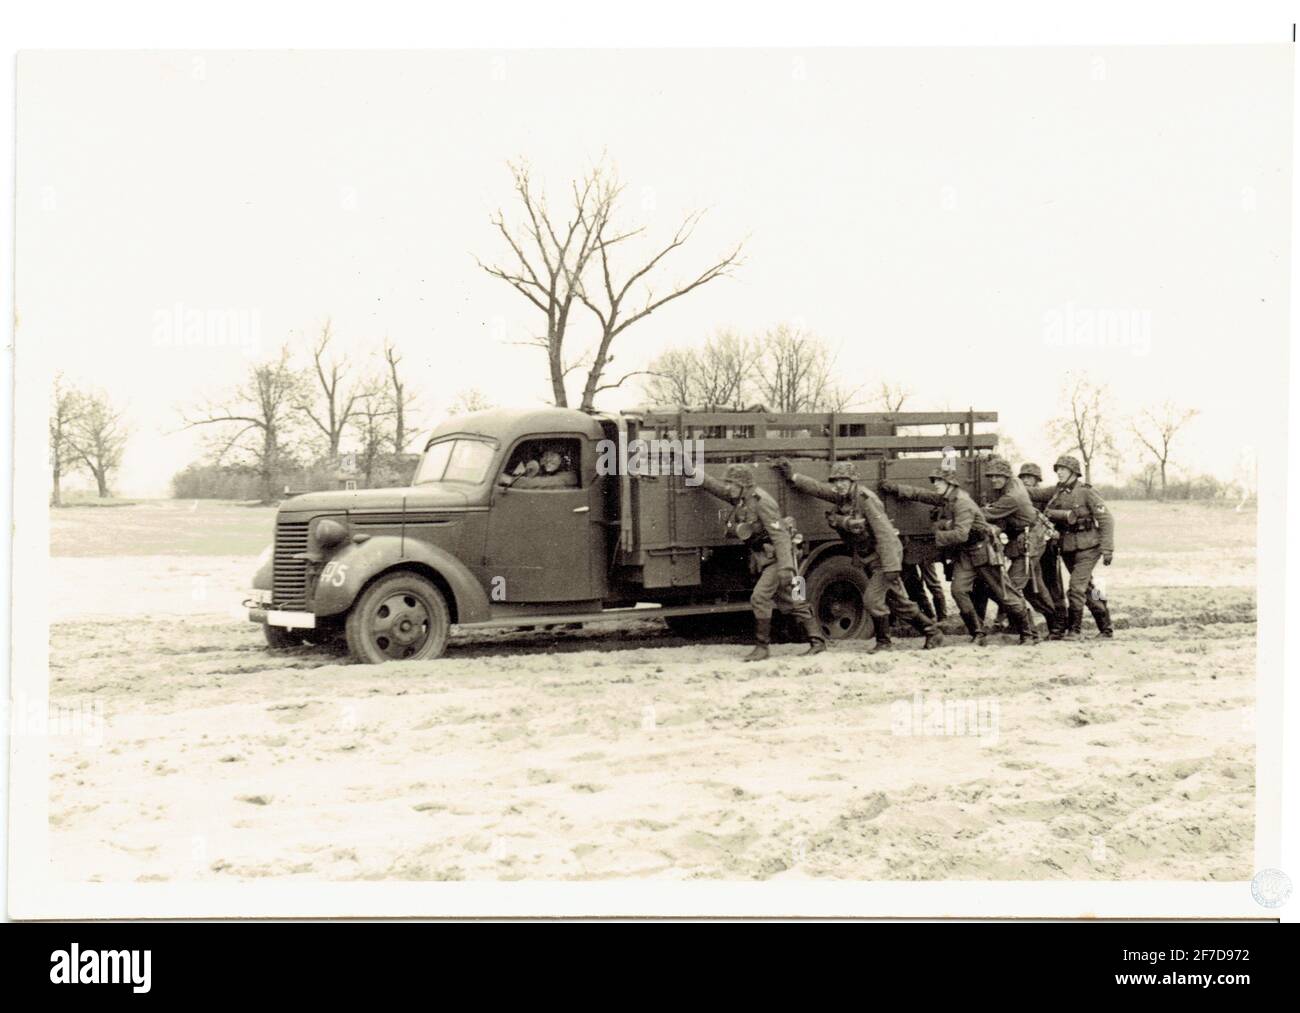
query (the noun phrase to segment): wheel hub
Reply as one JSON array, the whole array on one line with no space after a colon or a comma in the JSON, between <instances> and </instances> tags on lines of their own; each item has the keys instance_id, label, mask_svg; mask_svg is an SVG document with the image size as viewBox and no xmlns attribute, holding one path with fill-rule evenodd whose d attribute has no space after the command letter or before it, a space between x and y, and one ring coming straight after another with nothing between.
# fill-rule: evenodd
<instances>
[{"instance_id":1,"label":"wheel hub","mask_svg":"<svg viewBox=\"0 0 1300 1013\"><path fill-rule=\"evenodd\" d=\"M863 617L863 606L858 588L849 582L838 581L826 588L822 594L818 610L818 618L831 639L841 639L851 636Z\"/></svg>"},{"instance_id":2,"label":"wheel hub","mask_svg":"<svg viewBox=\"0 0 1300 1013\"><path fill-rule=\"evenodd\" d=\"M408 592L401 592L383 599L376 608L371 626L371 639L381 653L393 659L403 659L416 653L423 645L429 635L430 623L430 607L418 597Z\"/></svg>"}]
</instances>

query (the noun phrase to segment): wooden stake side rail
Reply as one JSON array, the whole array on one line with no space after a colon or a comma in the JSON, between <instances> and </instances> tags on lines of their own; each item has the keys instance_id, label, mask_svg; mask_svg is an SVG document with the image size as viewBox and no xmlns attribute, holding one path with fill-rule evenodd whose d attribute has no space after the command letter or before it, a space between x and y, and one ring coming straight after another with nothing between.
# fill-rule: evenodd
<instances>
[{"instance_id":1,"label":"wooden stake side rail","mask_svg":"<svg viewBox=\"0 0 1300 1013\"><path fill-rule=\"evenodd\" d=\"M895 426L948 425L958 426L971 423L992 423L998 421L998 413L986 411L782 413L719 412L647 412L642 415L642 428L675 430L679 427L758 427L795 429L862 424Z\"/></svg>"},{"instance_id":2,"label":"wooden stake side rail","mask_svg":"<svg viewBox=\"0 0 1300 1013\"><path fill-rule=\"evenodd\" d=\"M761 455L806 456L817 458L896 457L900 454L940 453L952 447L965 457L997 447L995 434L975 434L975 425L998 421L998 412L969 410L962 412L854 412L784 413L706 411L646 412L635 428L638 435L667 439L698 439L706 459ZM899 435L898 428L945 426L949 432Z\"/></svg>"},{"instance_id":3,"label":"wooden stake side rail","mask_svg":"<svg viewBox=\"0 0 1300 1013\"><path fill-rule=\"evenodd\" d=\"M834 442L834 451L837 458L853 457L856 452L878 451L921 452L940 452L949 445L961 452L995 449L998 439L994 434L980 434L969 437L950 436L943 437L915 436L838 437ZM830 437L820 437L748 439L700 437L705 459L742 454L776 454L788 456L810 453L829 453L831 448Z\"/></svg>"}]
</instances>

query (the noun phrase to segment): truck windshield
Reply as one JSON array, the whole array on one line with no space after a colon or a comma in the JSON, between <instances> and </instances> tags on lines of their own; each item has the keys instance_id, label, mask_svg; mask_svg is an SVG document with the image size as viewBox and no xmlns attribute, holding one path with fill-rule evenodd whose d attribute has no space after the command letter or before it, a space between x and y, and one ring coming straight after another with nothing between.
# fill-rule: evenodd
<instances>
[{"instance_id":1,"label":"truck windshield","mask_svg":"<svg viewBox=\"0 0 1300 1013\"><path fill-rule=\"evenodd\" d=\"M425 452L414 480L414 485L439 482L455 482L471 484L478 484L484 481L494 456L494 447L485 441L470 439L450 439L434 444Z\"/></svg>"}]
</instances>

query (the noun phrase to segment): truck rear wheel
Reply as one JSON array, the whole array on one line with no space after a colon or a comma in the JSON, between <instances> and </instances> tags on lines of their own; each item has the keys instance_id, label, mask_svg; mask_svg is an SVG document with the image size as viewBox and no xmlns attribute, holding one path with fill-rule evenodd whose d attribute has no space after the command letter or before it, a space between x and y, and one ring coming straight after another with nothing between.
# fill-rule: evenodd
<instances>
[{"instance_id":1,"label":"truck rear wheel","mask_svg":"<svg viewBox=\"0 0 1300 1013\"><path fill-rule=\"evenodd\" d=\"M345 628L349 651L355 659L364 663L376 664L397 660L425 660L439 657L445 652L449 634L449 611L442 593L426 578L408 571L399 571L377 580L363 592L348 615Z\"/></svg>"},{"instance_id":2,"label":"truck rear wheel","mask_svg":"<svg viewBox=\"0 0 1300 1013\"><path fill-rule=\"evenodd\" d=\"M812 611L830 640L854 639L862 635L868 619L864 595L867 584L867 578L863 569L846 556L833 556L821 562L808 578L807 595Z\"/></svg>"}]
</instances>

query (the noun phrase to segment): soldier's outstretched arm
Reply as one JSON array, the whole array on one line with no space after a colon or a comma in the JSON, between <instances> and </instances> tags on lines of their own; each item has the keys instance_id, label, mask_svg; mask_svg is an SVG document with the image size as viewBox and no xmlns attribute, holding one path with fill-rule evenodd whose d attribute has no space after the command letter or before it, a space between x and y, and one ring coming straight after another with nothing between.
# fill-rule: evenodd
<instances>
[{"instance_id":1,"label":"soldier's outstretched arm","mask_svg":"<svg viewBox=\"0 0 1300 1013\"><path fill-rule=\"evenodd\" d=\"M789 476L790 483L799 491L815 497L832 503L837 502L839 498L833 487L826 483L821 482L808 476L792 472Z\"/></svg>"},{"instance_id":2,"label":"soldier's outstretched arm","mask_svg":"<svg viewBox=\"0 0 1300 1013\"><path fill-rule=\"evenodd\" d=\"M1100 532L1100 549L1107 562L1114 552L1114 520L1113 515L1099 495L1093 489L1089 488L1085 491L1089 508Z\"/></svg>"},{"instance_id":3,"label":"soldier's outstretched arm","mask_svg":"<svg viewBox=\"0 0 1300 1013\"><path fill-rule=\"evenodd\" d=\"M940 548L964 544L968 540L975 518L975 512L978 508L974 505L973 501L963 498L959 498L954 505L954 513L952 526L935 532L935 545Z\"/></svg>"},{"instance_id":4,"label":"soldier's outstretched arm","mask_svg":"<svg viewBox=\"0 0 1300 1013\"><path fill-rule=\"evenodd\" d=\"M941 494L933 491L897 483L892 480L886 479L879 482L877 487L880 491L894 495L900 499L937 505L942 505L944 498Z\"/></svg>"},{"instance_id":5,"label":"soldier's outstretched arm","mask_svg":"<svg viewBox=\"0 0 1300 1013\"><path fill-rule=\"evenodd\" d=\"M727 494L727 484L713 476L705 473L701 475L701 487L711 494L728 502L732 502L732 498Z\"/></svg>"},{"instance_id":6,"label":"soldier's outstretched arm","mask_svg":"<svg viewBox=\"0 0 1300 1013\"><path fill-rule=\"evenodd\" d=\"M1050 501L1056 493L1058 487L1049 487L1040 486L1032 488L1025 488L1033 504L1040 507Z\"/></svg>"}]
</instances>

